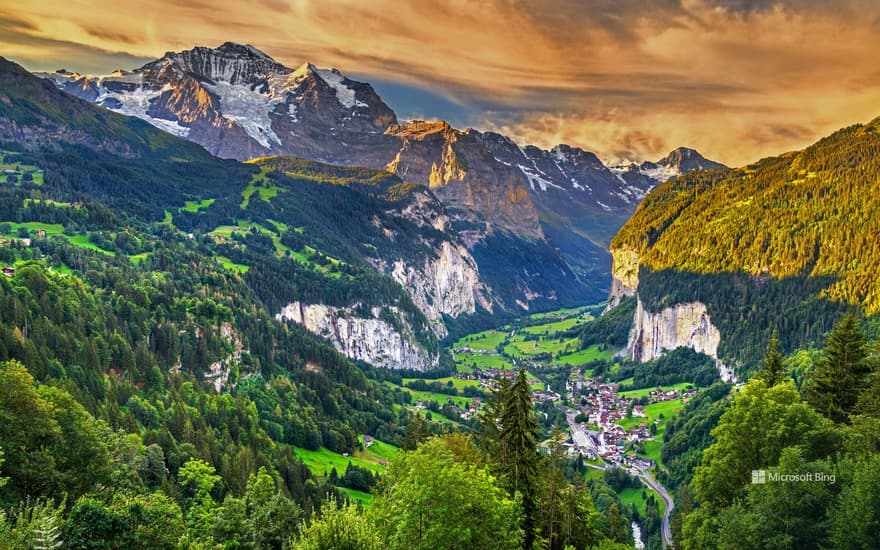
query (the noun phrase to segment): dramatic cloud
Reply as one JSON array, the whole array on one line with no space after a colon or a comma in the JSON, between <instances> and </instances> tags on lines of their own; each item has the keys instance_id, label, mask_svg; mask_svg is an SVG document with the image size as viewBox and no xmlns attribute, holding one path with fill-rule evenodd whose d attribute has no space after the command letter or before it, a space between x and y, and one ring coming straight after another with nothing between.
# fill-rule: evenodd
<instances>
[{"instance_id":1,"label":"dramatic cloud","mask_svg":"<svg viewBox=\"0 0 880 550\"><path fill-rule=\"evenodd\" d=\"M588 148L611 160L658 158L677 145L688 145L729 164L740 164L805 145L836 128L880 116L880 74L875 61L880 51L880 4L874 0L556 0L533 2L525 0L424 0L408 2L385 0L260 0L256 3L154 0L141 0L136 9L108 0L43 0L0 9L0 50L31 69L66 68L95 73L139 65L168 51L232 41L251 43L287 65L296 66L305 61L337 68L373 82L403 117L449 117L455 124L502 130L522 140L546 147L563 141Z\"/></svg>"}]
</instances>

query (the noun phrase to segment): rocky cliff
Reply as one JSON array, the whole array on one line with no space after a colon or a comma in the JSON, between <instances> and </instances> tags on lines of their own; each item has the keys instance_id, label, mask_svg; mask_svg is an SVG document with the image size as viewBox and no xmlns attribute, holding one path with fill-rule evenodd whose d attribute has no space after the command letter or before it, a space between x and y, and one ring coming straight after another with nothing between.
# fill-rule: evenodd
<instances>
[{"instance_id":1,"label":"rocky cliff","mask_svg":"<svg viewBox=\"0 0 880 550\"><path fill-rule=\"evenodd\" d=\"M402 259L395 262L391 274L408 292L416 305L432 323L436 334L445 336L446 330L442 322L442 314L455 318L463 314L475 313L478 302L485 310L492 311L492 304L488 296L488 291L481 281L476 263L465 247L444 240L436 257L428 258L423 266L407 265Z\"/></svg>"},{"instance_id":2,"label":"rocky cliff","mask_svg":"<svg viewBox=\"0 0 880 550\"><path fill-rule=\"evenodd\" d=\"M644 362L660 357L664 352L681 347L686 347L714 358L719 369L719 373L725 381L733 380L733 372L722 364L718 357L718 347L721 337L720 331L713 325L705 305L700 302L682 303L658 312L647 311L639 298L637 304L629 337L626 353L633 361Z\"/></svg>"},{"instance_id":3,"label":"rocky cliff","mask_svg":"<svg viewBox=\"0 0 880 550\"><path fill-rule=\"evenodd\" d=\"M619 304L621 298L635 295L638 285L639 255L637 251L629 247L620 247L611 250L612 260L612 281L606 311L611 309Z\"/></svg>"},{"instance_id":4,"label":"rocky cliff","mask_svg":"<svg viewBox=\"0 0 880 550\"><path fill-rule=\"evenodd\" d=\"M370 317L361 317L354 307L338 308L321 304L305 304L298 302L293 302L284 307L275 317L279 320L289 320L302 325L311 332L328 339L337 350L349 358L364 361L378 367L424 371L437 367L439 363L439 356L430 354L416 343L409 326L404 325L400 331L381 317L382 311L378 308L372 308ZM403 319L399 312L392 312L396 318Z\"/></svg>"}]
</instances>

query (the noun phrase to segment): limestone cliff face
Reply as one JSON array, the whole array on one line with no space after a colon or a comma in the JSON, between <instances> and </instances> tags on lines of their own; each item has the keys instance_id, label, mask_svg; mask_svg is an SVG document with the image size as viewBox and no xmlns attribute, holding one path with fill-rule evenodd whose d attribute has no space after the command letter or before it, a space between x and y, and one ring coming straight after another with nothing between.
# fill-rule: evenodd
<instances>
[{"instance_id":1,"label":"limestone cliff face","mask_svg":"<svg viewBox=\"0 0 880 550\"><path fill-rule=\"evenodd\" d=\"M634 316L626 353L633 361L646 362L659 357L665 352L680 347L687 347L716 359L716 365L722 378L726 381L732 381L734 377L731 369L725 367L718 358L717 351L721 336L719 331L712 323L705 305L700 302L681 303L656 313L647 311L639 298Z\"/></svg>"},{"instance_id":2,"label":"limestone cliff face","mask_svg":"<svg viewBox=\"0 0 880 550\"><path fill-rule=\"evenodd\" d=\"M423 266L406 265L401 259L395 262L391 276L407 290L416 305L432 323L435 331L440 337L445 336L446 330L442 322L442 313L452 317L475 312L477 303L487 310L492 311L492 304L487 296L488 292L482 283L476 262L465 247L445 241L441 244L437 257L428 258Z\"/></svg>"},{"instance_id":3,"label":"limestone cliff face","mask_svg":"<svg viewBox=\"0 0 880 550\"><path fill-rule=\"evenodd\" d=\"M639 255L637 251L629 247L616 248L611 250L612 258L613 262L612 267L612 282L606 311L611 309L617 305L623 297L635 295L638 285Z\"/></svg>"},{"instance_id":4,"label":"limestone cliff face","mask_svg":"<svg viewBox=\"0 0 880 550\"><path fill-rule=\"evenodd\" d=\"M438 366L439 356L430 354L416 343L409 327L404 325L402 333L380 317L381 312L378 307L371 310L372 318L358 317L353 308L340 308L319 304L305 304L298 302L292 302L286 306L275 317L279 320L290 320L300 324L313 333L327 338L337 350L350 358L364 361L378 367L397 369L429 370ZM393 312L399 318L403 317L397 312Z\"/></svg>"}]
</instances>

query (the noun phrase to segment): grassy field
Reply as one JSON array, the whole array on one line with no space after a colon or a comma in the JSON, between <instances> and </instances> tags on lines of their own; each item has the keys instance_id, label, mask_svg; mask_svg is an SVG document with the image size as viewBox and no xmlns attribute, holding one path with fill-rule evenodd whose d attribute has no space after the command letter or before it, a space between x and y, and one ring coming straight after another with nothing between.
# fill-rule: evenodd
<instances>
[{"instance_id":1,"label":"grassy field","mask_svg":"<svg viewBox=\"0 0 880 550\"><path fill-rule=\"evenodd\" d=\"M625 488L618 493L619 496L624 505L628 508L632 505L634 505L640 516L644 518L647 504L645 495L650 494L649 490L641 486L636 488Z\"/></svg>"},{"instance_id":2,"label":"grassy field","mask_svg":"<svg viewBox=\"0 0 880 550\"><path fill-rule=\"evenodd\" d=\"M636 427L641 423L649 425L656 419L664 420L658 427L658 439L662 439L662 431L665 427L665 421L670 419L677 415L683 406L682 400L671 400L647 405L643 408L647 418L634 415L632 418L623 418L617 423L622 426L627 430Z\"/></svg>"},{"instance_id":3,"label":"grassy field","mask_svg":"<svg viewBox=\"0 0 880 550\"><path fill-rule=\"evenodd\" d=\"M99 247L90 241L88 235L74 235L70 236L66 235L61 235L71 244L78 247L101 253L106 255L115 256L115 252L106 250Z\"/></svg>"},{"instance_id":4,"label":"grassy field","mask_svg":"<svg viewBox=\"0 0 880 550\"><path fill-rule=\"evenodd\" d=\"M473 372L473 368L477 367L484 370L489 369L495 369L508 370L513 368L512 363L506 358L496 354L484 355L477 353L455 353L455 361L459 372Z\"/></svg>"},{"instance_id":5,"label":"grassy field","mask_svg":"<svg viewBox=\"0 0 880 550\"><path fill-rule=\"evenodd\" d=\"M281 242L281 236L288 230L288 226L280 222L272 221L272 229L257 223L251 223L244 220L236 220L236 225L222 225L215 228L207 234L231 240L233 233L245 233L253 228L272 239L276 255L280 257L287 255L312 270L319 272L328 277L338 279L343 275L335 271L331 271L329 267L343 265L340 260L328 256L329 264L325 266L317 264L312 258L319 251L307 245L302 251L293 250Z\"/></svg>"},{"instance_id":6,"label":"grassy field","mask_svg":"<svg viewBox=\"0 0 880 550\"><path fill-rule=\"evenodd\" d=\"M193 212L197 212L201 210L205 209L211 206L215 201L215 199L212 198L199 201L186 201L184 206L179 209L180 211Z\"/></svg>"},{"instance_id":7,"label":"grassy field","mask_svg":"<svg viewBox=\"0 0 880 550\"><path fill-rule=\"evenodd\" d=\"M10 235L1 235L2 236L13 238L18 238L18 230L23 227L27 229L29 234L29 238L36 238L37 232L41 230L45 231L47 238L57 236L59 236L67 240L71 245L90 250L107 255L115 255L115 252L109 251L101 248L90 241L87 235L67 235L63 234L64 228L61 224L53 224L38 222L25 222L21 223L11 222L7 222L10 227Z\"/></svg>"},{"instance_id":8,"label":"grassy field","mask_svg":"<svg viewBox=\"0 0 880 550\"><path fill-rule=\"evenodd\" d=\"M640 398L649 396L650 392L656 390L656 387L650 387L646 388L619 392L619 396L627 398ZM693 386L693 384L685 382L666 386L662 386L663 391L668 391L672 389L677 389L680 391ZM632 379L627 379L631 382Z\"/></svg>"},{"instance_id":9,"label":"grassy field","mask_svg":"<svg viewBox=\"0 0 880 550\"><path fill-rule=\"evenodd\" d=\"M389 382L386 383L391 387L396 387L411 394L413 405L419 399L426 403L429 401L437 401L441 407L450 400L456 405L463 408L474 399L460 396L452 396L441 393L415 390L401 386L397 386ZM440 415L434 414L435 417Z\"/></svg>"},{"instance_id":10,"label":"grassy field","mask_svg":"<svg viewBox=\"0 0 880 550\"><path fill-rule=\"evenodd\" d=\"M274 184L270 179L268 179L265 172L261 172L253 177L250 182L242 191L242 202L239 207L244 210L248 207L251 197L256 193L263 200L269 201L273 198L277 196L282 189Z\"/></svg>"},{"instance_id":11,"label":"grassy field","mask_svg":"<svg viewBox=\"0 0 880 550\"><path fill-rule=\"evenodd\" d=\"M4 172L7 170L12 170L16 172L15 177L19 183L23 175L27 172L31 173L33 183L37 185L42 185L44 181L44 174L40 172L38 166L18 163L7 163L7 156L13 152L5 151L0 151L0 183L8 183L8 175Z\"/></svg>"},{"instance_id":12,"label":"grassy field","mask_svg":"<svg viewBox=\"0 0 880 550\"><path fill-rule=\"evenodd\" d=\"M32 204L39 204L46 205L58 208L63 208L65 209L74 207L69 203L55 201L50 199L34 199L28 198L24 199L23 206L26 207L30 206Z\"/></svg>"},{"instance_id":13,"label":"grassy field","mask_svg":"<svg viewBox=\"0 0 880 550\"><path fill-rule=\"evenodd\" d=\"M504 352L512 357L519 358L523 358L544 353L556 354L557 353L576 350L578 343L578 338L572 338L563 340L550 337L543 337L539 340L526 341L524 335L518 334L508 340L510 343L504 348Z\"/></svg>"},{"instance_id":14,"label":"grassy field","mask_svg":"<svg viewBox=\"0 0 880 550\"><path fill-rule=\"evenodd\" d=\"M346 494L351 500L359 503L365 508L369 508L371 505L373 496L371 494L344 487L337 487L340 491Z\"/></svg>"},{"instance_id":15,"label":"grassy field","mask_svg":"<svg viewBox=\"0 0 880 550\"><path fill-rule=\"evenodd\" d=\"M352 455L347 457L324 448L314 451L299 448L295 448L295 453L312 472L316 476L322 477L327 475L335 468L339 476L343 476L349 463L369 470L375 473L381 473L386 468L380 462L389 461L398 453L398 448L391 445L374 439L374 444L362 451L358 450Z\"/></svg>"},{"instance_id":16,"label":"grassy field","mask_svg":"<svg viewBox=\"0 0 880 550\"><path fill-rule=\"evenodd\" d=\"M568 354L561 355L551 362L552 364L574 366L579 366L597 359L610 359L614 356L615 350L600 350L599 345L592 345L585 349Z\"/></svg>"},{"instance_id":17,"label":"grassy field","mask_svg":"<svg viewBox=\"0 0 880 550\"><path fill-rule=\"evenodd\" d=\"M216 258L223 268L229 271L232 271L241 274L245 273L249 270L249 266L243 264L239 264L234 262L230 259L224 256L217 256Z\"/></svg>"},{"instance_id":18,"label":"grassy field","mask_svg":"<svg viewBox=\"0 0 880 550\"><path fill-rule=\"evenodd\" d=\"M532 334L546 334L550 335L569 330L575 326L584 324L592 320L592 315L586 314L583 316L573 317L544 324L531 326L523 328L522 331Z\"/></svg>"},{"instance_id":19,"label":"grassy field","mask_svg":"<svg viewBox=\"0 0 880 550\"><path fill-rule=\"evenodd\" d=\"M147 259L151 253L149 252L145 252L138 254L129 256L129 260L135 265L139 265Z\"/></svg>"},{"instance_id":20,"label":"grassy field","mask_svg":"<svg viewBox=\"0 0 880 550\"><path fill-rule=\"evenodd\" d=\"M508 331L492 330L488 330L466 336L458 340L453 346L455 349L468 348L478 350L493 350L503 343L508 334Z\"/></svg>"},{"instance_id":21,"label":"grassy field","mask_svg":"<svg viewBox=\"0 0 880 550\"><path fill-rule=\"evenodd\" d=\"M381 461L390 461L398 452L398 448L375 439L371 446L362 451L356 451L353 456L346 457L323 448L316 451L296 448L295 453L316 477L323 477L329 475L330 471L335 468L337 475L343 476L349 463L369 470L375 473L382 473L385 469ZM369 507L372 501L371 494L343 487L337 487L352 500L360 503L365 507ZM358 439L363 442L362 436Z\"/></svg>"},{"instance_id":22,"label":"grassy field","mask_svg":"<svg viewBox=\"0 0 880 550\"><path fill-rule=\"evenodd\" d=\"M548 319L552 320L563 319L567 317L577 316L585 313L594 306L582 306L574 308L566 308L545 312L531 314L528 318L532 320L541 320Z\"/></svg>"},{"instance_id":23,"label":"grassy field","mask_svg":"<svg viewBox=\"0 0 880 550\"><path fill-rule=\"evenodd\" d=\"M478 381L474 380L466 380L453 377L443 377L445 378L431 379L403 378L402 380L404 384L417 380L423 380L427 383L437 382L446 385L451 382L453 387L460 392L466 387L479 387Z\"/></svg>"}]
</instances>

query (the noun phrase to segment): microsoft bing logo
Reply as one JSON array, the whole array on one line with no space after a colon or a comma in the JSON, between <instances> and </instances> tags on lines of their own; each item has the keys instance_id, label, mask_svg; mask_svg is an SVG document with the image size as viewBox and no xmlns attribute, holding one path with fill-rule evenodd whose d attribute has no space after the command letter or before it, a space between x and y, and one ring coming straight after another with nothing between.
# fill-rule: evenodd
<instances>
[{"instance_id":1,"label":"microsoft bing logo","mask_svg":"<svg viewBox=\"0 0 880 550\"><path fill-rule=\"evenodd\" d=\"M751 475L751 484L766 484L766 470L752 470Z\"/></svg>"}]
</instances>

